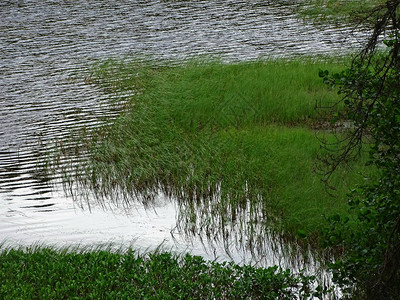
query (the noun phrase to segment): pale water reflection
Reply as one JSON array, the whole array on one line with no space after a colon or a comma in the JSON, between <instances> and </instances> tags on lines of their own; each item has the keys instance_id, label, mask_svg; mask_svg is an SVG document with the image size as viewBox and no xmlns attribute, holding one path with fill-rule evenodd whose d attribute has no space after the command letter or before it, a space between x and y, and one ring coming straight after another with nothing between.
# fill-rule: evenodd
<instances>
[{"instance_id":1,"label":"pale water reflection","mask_svg":"<svg viewBox=\"0 0 400 300\"><path fill-rule=\"evenodd\" d=\"M1 208L1 213L3 220L0 226L0 231L5 239L3 241L5 245L15 246L46 245L58 247L70 247L78 246L86 248L107 247L124 250L130 247L142 253L158 250L167 250L179 254L188 252L194 255L200 255L208 259L220 261L232 260L238 263L248 263L260 265L280 265L284 267L288 267L287 261L283 260L282 256L267 239L265 245L272 247L262 249L262 256L256 256L251 253L249 245L240 248L232 235L230 239L223 241L208 241L201 235L187 235L180 231L176 226L177 209L173 201L165 201L166 197L158 197L151 208L144 209L143 205L133 203L128 207L123 208L112 205L105 207L94 204L89 209L86 204L82 207L66 198L63 192L52 191L51 204L48 204L47 199L37 200L32 205L22 206L15 202Z\"/></svg>"}]
</instances>

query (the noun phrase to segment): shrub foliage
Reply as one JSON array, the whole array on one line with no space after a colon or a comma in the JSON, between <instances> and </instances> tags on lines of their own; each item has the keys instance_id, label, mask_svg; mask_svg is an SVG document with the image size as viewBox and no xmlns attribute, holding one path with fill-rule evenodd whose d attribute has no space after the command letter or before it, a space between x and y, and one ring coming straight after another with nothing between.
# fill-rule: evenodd
<instances>
[{"instance_id":1,"label":"shrub foliage","mask_svg":"<svg viewBox=\"0 0 400 300\"><path fill-rule=\"evenodd\" d=\"M133 250L125 253L98 250L89 252L77 251L56 250L49 248L31 248L26 250L18 249L4 249L0 256L0 299L7 299L313 299L314 296L321 297L323 289L315 286L315 277L294 274L288 270L282 270L277 267L257 268L250 266L241 266L231 263L206 262L202 257L187 255L178 257L168 253L154 253L139 256Z\"/></svg>"},{"instance_id":2,"label":"shrub foliage","mask_svg":"<svg viewBox=\"0 0 400 300\"><path fill-rule=\"evenodd\" d=\"M379 175L373 178L367 178L364 184L353 190L350 195L349 206L356 219L335 215L329 218L330 226L326 231L325 239L328 245L347 249L343 258L331 264L335 280L347 289L353 299L400 299L400 59L399 55L400 45L400 29L399 0L391 0L375 9L372 15L376 17L372 34L362 51L356 56L348 69L340 73L330 74L327 70L320 73L326 83L340 87L338 92L344 95L342 99L346 109L334 115L333 123L351 123L346 139L338 141L339 150L327 159L328 177L339 164L357 156L364 142L370 144L369 163L377 167ZM378 46L382 43L387 47L382 51Z\"/></svg>"}]
</instances>

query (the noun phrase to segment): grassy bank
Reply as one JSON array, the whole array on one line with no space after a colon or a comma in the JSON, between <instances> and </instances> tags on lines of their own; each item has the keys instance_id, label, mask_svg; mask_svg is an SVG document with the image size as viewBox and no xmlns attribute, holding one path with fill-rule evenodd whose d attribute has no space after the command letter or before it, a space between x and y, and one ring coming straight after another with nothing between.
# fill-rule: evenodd
<instances>
[{"instance_id":1,"label":"grassy bank","mask_svg":"<svg viewBox=\"0 0 400 300\"><path fill-rule=\"evenodd\" d=\"M313 292L317 293L316 287L312 287L313 278L293 274L289 271L281 270L276 267L266 268L256 268L249 266L240 266L230 263L205 262L202 258L188 255L179 258L168 253L151 254L139 256L132 251L124 253L105 251L93 251L87 252L77 251L57 250L46 248L32 248L25 250L2 249L0 256L0 298L5 300L12 299L196 299L311 299Z\"/></svg>"},{"instance_id":2,"label":"grassy bank","mask_svg":"<svg viewBox=\"0 0 400 300\"><path fill-rule=\"evenodd\" d=\"M328 20L332 20L340 23L344 22L357 23L365 19L373 8L386 2L385 0L365 0L361 1L355 0L349 0L345 1L341 0L306 0L301 3L299 10L300 15L307 17L310 17L318 21L326 22Z\"/></svg>"},{"instance_id":3,"label":"grassy bank","mask_svg":"<svg viewBox=\"0 0 400 300\"><path fill-rule=\"evenodd\" d=\"M294 234L299 231L315 235L325 223L324 214L343 213L347 210L345 196L349 188L362 179L363 163L353 164L351 168L338 170L330 182L335 186L334 196L329 196L326 187L314 168L318 156L324 155L313 128L324 126L323 110L315 111L315 105L328 106L338 100L338 95L323 84L317 73L322 69L338 70L342 66L336 61L324 62L305 59L301 61L273 61L230 64L191 62L173 67L148 63L109 61L100 63L94 67L89 80L99 83L108 91L119 92L134 90L136 94L132 99L131 106L109 129L100 132L97 140L91 150L91 159L85 171L86 177L80 178L99 196L115 197L114 192L121 188L125 191L129 201L135 194L141 201L150 202L160 190L179 201L183 223L194 231L194 227L208 234L225 229L230 224L239 222L254 223L267 223L278 231ZM321 130L318 134L333 140L332 136Z\"/></svg>"}]
</instances>

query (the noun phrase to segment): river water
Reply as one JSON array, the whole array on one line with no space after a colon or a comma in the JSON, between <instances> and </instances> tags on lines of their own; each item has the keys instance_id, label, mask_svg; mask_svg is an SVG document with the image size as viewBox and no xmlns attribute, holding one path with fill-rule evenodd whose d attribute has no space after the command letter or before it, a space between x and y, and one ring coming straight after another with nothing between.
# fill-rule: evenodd
<instances>
[{"instance_id":1,"label":"river water","mask_svg":"<svg viewBox=\"0 0 400 300\"><path fill-rule=\"evenodd\" d=\"M293 1L212 0L178 1L79 0L69 1L32 0L0 1L0 240L9 245L49 244L57 246L74 245L100 245L112 242L116 245L129 245L142 250L151 250L160 245L179 252L187 251L210 258L228 258L223 246L202 245L200 238L185 239L176 227L176 205L161 195L154 209L146 210L138 204L123 208L112 206L107 207L92 205L90 210L65 194L54 178L42 174L44 145L69 135L72 130L82 127L92 128L110 121L118 115L118 108L109 105L110 97L97 87L85 81L85 73L93 62L99 59L144 55L162 59L183 59L199 55L217 56L227 61L262 59L268 57L289 57L297 55L324 54L347 51L358 46L364 34L333 24L317 26L297 18L292 9ZM237 262L249 260L250 254L244 249L231 253ZM275 263L281 259L272 253L262 256L262 264Z\"/></svg>"}]
</instances>

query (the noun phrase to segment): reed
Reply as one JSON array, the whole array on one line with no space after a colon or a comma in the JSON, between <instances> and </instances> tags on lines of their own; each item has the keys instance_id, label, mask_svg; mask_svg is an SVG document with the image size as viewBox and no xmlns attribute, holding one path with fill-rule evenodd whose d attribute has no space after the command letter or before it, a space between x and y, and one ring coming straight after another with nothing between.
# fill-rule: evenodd
<instances>
[{"instance_id":1,"label":"reed","mask_svg":"<svg viewBox=\"0 0 400 300\"><path fill-rule=\"evenodd\" d=\"M266 224L276 230L294 236L299 232L314 235L323 227L325 214L344 213L347 209L345 198L349 188L361 180L367 170L361 162L339 170L330 183L337 188L329 195L315 167L317 157L324 154L313 128L325 122L323 115L315 109L316 104L324 106L338 101L338 94L324 85L318 77L319 69L341 69L341 64L336 61L314 61L310 59L288 61L277 60L230 64L193 61L173 66L164 64L112 61L97 64L92 71L91 80L114 92L135 91L129 107L111 127L98 133L91 148L89 163L80 170L79 179L84 188L92 190L98 199L111 199L115 201L131 201L136 198L148 205L161 192L178 201L181 213L179 219L188 232L199 230L208 234L228 228L232 223L245 222ZM329 139L330 135L321 131Z\"/></svg>"},{"instance_id":2,"label":"reed","mask_svg":"<svg viewBox=\"0 0 400 300\"><path fill-rule=\"evenodd\" d=\"M309 0L303 2L299 7L299 14L306 17L310 17L319 22L325 22L328 20L333 20L342 23L344 21L352 23L358 23L368 17L373 8L386 2L383 0L366 0L362 1L352 0L345 1L335 0Z\"/></svg>"}]
</instances>

